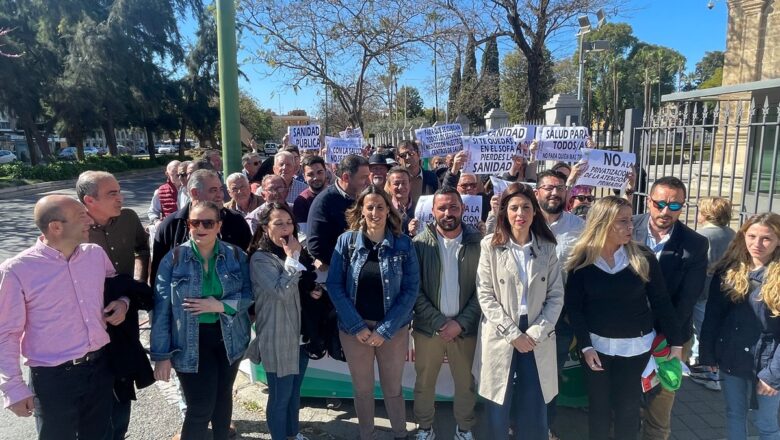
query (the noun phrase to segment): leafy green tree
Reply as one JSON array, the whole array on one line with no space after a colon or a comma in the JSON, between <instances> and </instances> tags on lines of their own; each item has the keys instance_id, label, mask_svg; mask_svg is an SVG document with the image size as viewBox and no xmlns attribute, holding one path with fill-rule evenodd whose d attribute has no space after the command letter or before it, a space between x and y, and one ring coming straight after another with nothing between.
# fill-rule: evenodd
<instances>
[{"instance_id":1,"label":"leafy green tree","mask_svg":"<svg viewBox=\"0 0 780 440\"><path fill-rule=\"evenodd\" d=\"M450 80L448 92L448 102L447 109L453 120L457 113L457 101L461 83L461 60L460 51L457 51Z\"/></svg>"},{"instance_id":2,"label":"leafy green tree","mask_svg":"<svg viewBox=\"0 0 780 440\"><path fill-rule=\"evenodd\" d=\"M487 113L491 108L496 108L500 106L500 93L499 89L500 75L499 63L500 63L497 41L497 37L493 36L487 40L483 54L479 80L481 84L481 88L484 94L482 101L482 106L483 114Z\"/></svg>"},{"instance_id":3,"label":"leafy green tree","mask_svg":"<svg viewBox=\"0 0 780 440\"><path fill-rule=\"evenodd\" d=\"M273 128L273 118L270 110L262 110L256 100L241 90L239 94L239 109L240 121L247 129L251 134L252 138L259 142L265 142L274 139Z\"/></svg>"},{"instance_id":4,"label":"leafy green tree","mask_svg":"<svg viewBox=\"0 0 780 440\"><path fill-rule=\"evenodd\" d=\"M423 114L423 101L418 90L414 87L408 86L402 86L398 91L396 98L396 107L399 113L399 118L405 117L408 119L412 119Z\"/></svg>"},{"instance_id":5,"label":"leafy green tree","mask_svg":"<svg viewBox=\"0 0 780 440\"><path fill-rule=\"evenodd\" d=\"M529 89L527 81L528 74L527 73L528 65L527 60L522 52L516 50L505 55L502 64L502 69L500 77L500 84L501 102L502 108L510 114L510 119L515 122L529 121L526 117L527 109L530 104L530 100ZM542 86L547 89L551 89L555 79L552 74L553 72L553 64L551 56L548 51L546 58L546 62L544 70L547 74L541 81ZM546 93L541 96L549 99Z\"/></svg>"}]
</instances>

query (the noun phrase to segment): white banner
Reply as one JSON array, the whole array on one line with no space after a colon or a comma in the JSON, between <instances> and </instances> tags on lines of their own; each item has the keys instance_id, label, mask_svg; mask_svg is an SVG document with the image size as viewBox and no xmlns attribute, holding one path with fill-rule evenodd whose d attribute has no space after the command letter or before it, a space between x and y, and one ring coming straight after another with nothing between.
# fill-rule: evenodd
<instances>
[{"instance_id":1,"label":"white banner","mask_svg":"<svg viewBox=\"0 0 780 440\"><path fill-rule=\"evenodd\" d=\"M515 139L510 136L462 136L463 149L468 153L466 161L463 168L463 172L477 174L491 174L496 175L507 172L511 169L514 156L522 154Z\"/></svg>"},{"instance_id":2,"label":"white banner","mask_svg":"<svg viewBox=\"0 0 780 440\"><path fill-rule=\"evenodd\" d=\"M539 148L537 154L537 160L544 160L561 161L569 163L574 163L580 160L582 156L581 149L584 148L589 135L586 127L567 127L545 126L540 128L537 132L539 139Z\"/></svg>"},{"instance_id":3,"label":"white banner","mask_svg":"<svg viewBox=\"0 0 780 440\"><path fill-rule=\"evenodd\" d=\"M464 204L464 210L462 220L463 223L475 226L481 221L483 197L482 195L463 195L462 197Z\"/></svg>"},{"instance_id":4,"label":"white banner","mask_svg":"<svg viewBox=\"0 0 780 440\"><path fill-rule=\"evenodd\" d=\"M492 184L493 190L493 194L500 197L502 193L506 190L508 186L511 182L507 181L495 176L490 176L490 180Z\"/></svg>"},{"instance_id":5,"label":"white banner","mask_svg":"<svg viewBox=\"0 0 780 440\"><path fill-rule=\"evenodd\" d=\"M346 130L339 132L339 137L344 138L358 138L362 139L363 137L362 130L359 126L358 128L347 128Z\"/></svg>"},{"instance_id":6,"label":"white banner","mask_svg":"<svg viewBox=\"0 0 780 440\"><path fill-rule=\"evenodd\" d=\"M320 150L320 137L321 129L319 125L292 125L288 127L288 141L290 145L295 145L302 150Z\"/></svg>"},{"instance_id":7,"label":"white banner","mask_svg":"<svg viewBox=\"0 0 780 440\"><path fill-rule=\"evenodd\" d=\"M513 126L504 127L496 129L488 130L484 135L495 136L510 136L514 138L517 143L525 142L530 143L535 138L536 130L536 126L515 125Z\"/></svg>"},{"instance_id":8,"label":"white banner","mask_svg":"<svg viewBox=\"0 0 780 440\"><path fill-rule=\"evenodd\" d=\"M338 164L345 157L350 154L357 155L362 155L362 150L361 139L357 138L350 138L346 139L326 136L325 141L327 149L326 160L327 163Z\"/></svg>"},{"instance_id":9,"label":"white banner","mask_svg":"<svg viewBox=\"0 0 780 440\"><path fill-rule=\"evenodd\" d=\"M446 124L438 126L419 129L415 130L415 135L421 146L421 157L443 156L456 153L462 149L461 137L463 134L461 124Z\"/></svg>"},{"instance_id":10,"label":"white banner","mask_svg":"<svg viewBox=\"0 0 780 440\"><path fill-rule=\"evenodd\" d=\"M626 182L628 175L631 171L636 161L636 157L634 153L626 153L584 148L582 151L582 161L586 163L586 169L582 175L577 179L576 184L617 189L622 189Z\"/></svg>"}]
</instances>

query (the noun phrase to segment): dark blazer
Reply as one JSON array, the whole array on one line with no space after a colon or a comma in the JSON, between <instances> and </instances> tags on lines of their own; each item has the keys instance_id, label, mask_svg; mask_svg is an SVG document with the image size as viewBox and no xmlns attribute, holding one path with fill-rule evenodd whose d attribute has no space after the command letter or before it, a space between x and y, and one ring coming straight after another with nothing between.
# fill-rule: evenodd
<instances>
[{"instance_id":1,"label":"dark blazer","mask_svg":"<svg viewBox=\"0 0 780 440\"><path fill-rule=\"evenodd\" d=\"M325 263L329 264L339 236L348 229L345 214L346 210L354 204L355 200L349 197L345 197L339 190L336 182L328 187L315 197L310 207L307 222L309 233L307 239L307 246L311 256Z\"/></svg>"},{"instance_id":2,"label":"dark blazer","mask_svg":"<svg viewBox=\"0 0 780 440\"><path fill-rule=\"evenodd\" d=\"M435 193L439 188L439 180L435 172L433 171L422 169L422 178L423 182L421 195L431 195Z\"/></svg>"},{"instance_id":3,"label":"dark blazer","mask_svg":"<svg viewBox=\"0 0 780 440\"><path fill-rule=\"evenodd\" d=\"M135 387L140 389L149 386L155 382L151 365L140 340L138 310L151 310L154 306L152 289L145 283L133 280L130 275L118 275L105 281L104 300L106 305L111 302L125 296L131 301L124 321L117 326L107 325L107 332L110 338L110 342L107 347L107 354L112 371L115 375L114 392L117 399L122 402L136 399Z\"/></svg>"},{"instance_id":4,"label":"dark blazer","mask_svg":"<svg viewBox=\"0 0 780 440\"><path fill-rule=\"evenodd\" d=\"M671 237L665 245L660 257L659 262L669 296L674 307L684 340L688 341L693 335L692 322L693 308L699 297L704 286L708 260L707 256L709 244L706 238L698 234L681 222L676 221ZM648 236L648 222L650 218L650 213L633 216L633 239L642 245L646 245Z\"/></svg>"},{"instance_id":5,"label":"dark blazer","mask_svg":"<svg viewBox=\"0 0 780 440\"><path fill-rule=\"evenodd\" d=\"M191 202L173 214L168 216L160 223L154 239L150 272L150 278L152 286L156 279L156 274L161 261L169 251L188 240L189 234L187 223ZM239 248L246 251L250 244L252 237L251 231L243 215L231 209L223 208L221 212L222 220L222 226L220 232L222 240Z\"/></svg>"}]
</instances>

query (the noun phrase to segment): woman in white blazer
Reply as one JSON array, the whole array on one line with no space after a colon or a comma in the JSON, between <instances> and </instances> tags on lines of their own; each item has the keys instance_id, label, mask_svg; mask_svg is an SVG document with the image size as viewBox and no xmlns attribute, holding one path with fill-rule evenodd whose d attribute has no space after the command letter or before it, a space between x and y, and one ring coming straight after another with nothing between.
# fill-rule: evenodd
<instances>
[{"instance_id":1,"label":"woman in white blazer","mask_svg":"<svg viewBox=\"0 0 780 440\"><path fill-rule=\"evenodd\" d=\"M512 183L504 193L500 202L495 233L487 236L482 240L480 261L477 275L477 295L483 314L480 325L474 373L478 381L478 393L487 400L486 407L487 422L493 438L508 438L509 420L513 420L517 427L513 439L546 440L548 436L546 405L558 392L555 337L554 328L563 307L563 287L560 267L555 251L556 239L544 220L532 189L521 183Z\"/></svg>"}]
</instances>

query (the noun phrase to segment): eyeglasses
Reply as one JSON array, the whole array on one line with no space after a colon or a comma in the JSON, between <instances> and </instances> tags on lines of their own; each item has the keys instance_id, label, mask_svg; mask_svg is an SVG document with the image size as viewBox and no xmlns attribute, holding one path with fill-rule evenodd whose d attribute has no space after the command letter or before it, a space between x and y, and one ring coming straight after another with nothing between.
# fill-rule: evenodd
<instances>
[{"instance_id":1,"label":"eyeglasses","mask_svg":"<svg viewBox=\"0 0 780 440\"><path fill-rule=\"evenodd\" d=\"M477 187L477 184L475 183L466 183L462 184L458 184L458 187L466 189L473 189Z\"/></svg>"},{"instance_id":2,"label":"eyeglasses","mask_svg":"<svg viewBox=\"0 0 780 440\"><path fill-rule=\"evenodd\" d=\"M675 212L680 211L685 204L680 202L674 202L658 201L650 199L651 201L657 209L662 210L668 207L669 211Z\"/></svg>"},{"instance_id":3,"label":"eyeglasses","mask_svg":"<svg viewBox=\"0 0 780 440\"><path fill-rule=\"evenodd\" d=\"M595 201L595 197L593 196L587 195L589 196L581 195L577 195L579 196L575 196L576 200L580 202L584 202L586 201L590 203L594 202Z\"/></svg>"},{"instance_id":4,"label":"eyeglasses","mask_svg":"<svg viewBox=\"0 0 780 440\"><path fill-rule=\"evenodd\" d=\"M399 153L398 156L400 158L407 159L415 154L414 152L408 151L410 152Z\"/></svg>"},{"instance_id":5,"label":"eyeglasses","mask_svg":"<svg viewBox=\"0 0 780 440\"><path fill-rule=\"evenodd\" d=\"M543 185L538 187L538 188L548 192L552 192L556 190L560 192L565 192L567 186L563 185Z\"/></svg>"},{"instance_id":6,"label":"eyeglasses","mask_svg":"<svg viewBox=\"0 0 780 440\"><path fill-rule=\"evenodd\" d=\"M178 173L178 176L181 177L185 177L189 174L185 173Z\"/></svg>"},{"instance_id":7,"label":"eyeglasses","mask_svg":"<svg viewBox=\"0 0 780 440\"><path fill-rule=\"evenodd\" d=\"M216 220L209 219L205 220L193 219L187 219L187 223L191 229L195 229L202 225L204 229L210 230L213 229L216 224Z\"/></svg>"}]
</instances>

